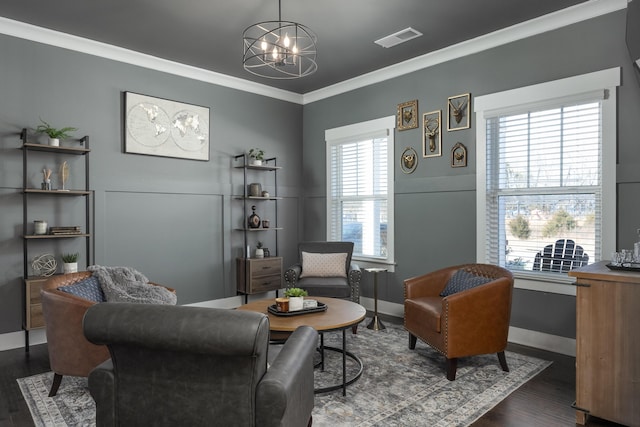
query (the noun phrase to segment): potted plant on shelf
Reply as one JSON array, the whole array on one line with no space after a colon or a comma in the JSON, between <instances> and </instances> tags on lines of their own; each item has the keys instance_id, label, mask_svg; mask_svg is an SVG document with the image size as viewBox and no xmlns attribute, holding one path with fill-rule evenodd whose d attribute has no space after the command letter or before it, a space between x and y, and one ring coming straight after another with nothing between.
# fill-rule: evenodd
<instances>
[{"instance_id":1,"label":"potted plant on shelf","mask_svg":"<svg viewBox=\"0 0 640 427\"><path fill-rule=\"evenodd\" d=\"M298 311L303 309L304 302L304 297L308 295L307 291L300 288L287 288L283 295L289 299L289 311Z\"/></svg>"},{"instance_id":2,"label":"potted plant on shelf","mask_svg":"<svg viewBox=\"0 0 640 427\"><path fill-rule=\"evenodd\" d=\"M40 133L44 133L48 135L49 139L49 145L54 146L59 146L60 139L70 138L71 136L69 133L77 130L77 128L71 127L64 127L60 129L54 128L46 122L40 118L42 124L36 128L36 132Z\"/></svg>"},{"instance_id":3,"label":"potted plant on shelf","mask_svg":"<svg viewBox=\"0 0 640 427\"><path fill-rule=\"evenodd\" d=\"M258 148L253 148L248 151L249 160L249 164L255 166L261 166L264 158L264 152L262 149Z\"/></svg>"},{"instance_id":4,"label":"potted plant on shelf","mask_svg":"<svg viewBox=\"0 0 640 427\"><path fill-rule=\"evenodd\" d=\"M261 241L258 241L256 247L255 254L255 258L262 258L264 257L264 253L263 244Z\"/></svg>"},{"instance_id":5,"label":"potted plant on shelf","mask_svg":"<svg viewBox=\"0 0 640 427\"><path fill-rule=\"evenodd\" d=\"M78 264L77 262L79 257L79 253L67 253L62 255L63 266L63 270L65 274L78 272Z\"/></svg>"}]
</instances>

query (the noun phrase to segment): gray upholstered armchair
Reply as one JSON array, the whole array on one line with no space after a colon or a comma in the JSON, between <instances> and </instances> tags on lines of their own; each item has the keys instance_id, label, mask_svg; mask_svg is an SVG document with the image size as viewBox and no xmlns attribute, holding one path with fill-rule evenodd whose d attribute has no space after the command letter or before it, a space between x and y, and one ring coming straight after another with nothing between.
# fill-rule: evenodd
<instances>
[{"instance_id":1,"label":"gray upholstered armchair","mask_svg":"<svg viewBox=\"0 0 640 427\"><path fill-rule=\"evenodd\" d=\"M89 376L89 389L96 403L96 426L129 425L171 426L176 425L203 426L219 425L258 426L306 426L311 424L311 414L314 404L313 354L317 343L317 332L308 326L299 327L290 337L268 369L267 364L269 344L269 320L265 314L247 311L164 305L147 305L124 303L96 304L87 310L83 325L85 335L90 342L108 345L111 358L94 369Z\"/></svg>"},{"instance_id":2,"label":"gray upholstered armchair","mask_svg":"<svg viewBox=\"0 0 640 427\"><path fill-rule=\"evenodd\" d=\"M299 262L286 270L284 275L286 287L299 287L307 290L310 296L329 297L347 299L359 304L360 294L360 284L362 273L358 266L351 260L354 246L353 242L321 241L301 242L298 247Z\"/></svg>"}]
</instances>

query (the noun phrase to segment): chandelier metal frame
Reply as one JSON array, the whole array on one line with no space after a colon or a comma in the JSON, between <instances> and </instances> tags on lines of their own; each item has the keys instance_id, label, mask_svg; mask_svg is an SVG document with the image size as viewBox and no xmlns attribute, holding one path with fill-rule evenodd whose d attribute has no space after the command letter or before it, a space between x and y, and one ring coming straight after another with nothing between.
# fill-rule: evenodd
<instances>
[{"instance_id":1,"label":"chandelier metal frame","mask_svg":"<svg viewBox=\"0 0 640 427\"><path fill-rule=\"evenodd\" d=\"M281 0L279 0L279 16L277 21L266 21L255 24L246 28L243 33L244 52L243 59L243 65L244 69L255 75L272 79L294 79L304 77L312 74L317 70L316 53L316 44L317 38L313 31L304 25L290 21L281 21Z\"/></svg>"}]
</instances>

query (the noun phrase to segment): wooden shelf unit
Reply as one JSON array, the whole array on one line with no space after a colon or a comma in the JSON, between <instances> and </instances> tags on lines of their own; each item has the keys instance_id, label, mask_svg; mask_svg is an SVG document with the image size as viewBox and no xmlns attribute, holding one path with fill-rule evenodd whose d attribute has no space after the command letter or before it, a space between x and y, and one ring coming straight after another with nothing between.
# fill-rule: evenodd
<instances>
[{"instance_id":1,"label":"wooden shelf unit","mask_svg":"<svg viewBox=\"0 0 640 427\"><path fill-rule=\"evenodd\" d=\"M278 201L282 199L278 194L277 172L282 168L277 165L277 161L275 157L263 160L263 165L251 165L247 154L241 154L233 157L236 164L234 168L243 170L243 194L232 197L242 202L243 222L243 227L234 229L243 233L243 250L244 256L236 259L236 270L237 292L245 295L245 301L248 295L282 289L282 258L278 256L278 232L282 230L278 225ZM249 244L249 235L258 232L275 232L275 248L269 257L261 258L250 258L246 251ZM265 203L273 202L274 217L270 219L272 225L267 228L248 228L247 223L250 205L256 203ZM267 197L259 196L252 196L248 194L249 174L261 174L267 172L273 173L273 193Z\"/></svg>"},{"instance_id":2,"label":"wooden shelf unit","mask_svg":"<svg viewBox=\"0 0 640 427\"><path fill-rule=\"evenodd\" d=\"M95 263L93 243L94 220L92 216L93 208L93 192L90 188L89 176L89 136L64 142L77 144L73 146L54 146L29 142L26 128L20 132L21 147L23 154L23 187L21 191L23 198L23 232L21 238L23 242L24 309L23 328L25 332L25 351L29 352L29 330L44 327L44 322L40 297L40 289L48 278L40 276L30 276L29 271L30 266L29 255L31 245L39 245L46 241L54 241L58 239L85 239L85 258L87 265ZM31 234L28 228L34 218L30 218L29 206L31 198L58 198L79 197L84 199L84 226L85 230L81 233L57 234ZM41 152L51 154L55 156L84 156L84 178L85 188L68 190L46 190L29 187L28 177L29 155L33 152Z\"/></svg>"}]
</instances>

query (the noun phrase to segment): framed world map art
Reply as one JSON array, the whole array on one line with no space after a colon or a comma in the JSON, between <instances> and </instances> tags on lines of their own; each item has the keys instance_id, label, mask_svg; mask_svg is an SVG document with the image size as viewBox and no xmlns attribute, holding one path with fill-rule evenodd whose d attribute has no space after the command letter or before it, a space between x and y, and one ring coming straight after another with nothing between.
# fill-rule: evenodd
<instances>
[{"instance_id":1,"label":"framed world map art","mask_svg":"<svg viewBox=\"0 0 640 427\"><path fill-rule=\"evenodd\" d=\"M124 146L126 153L131 153L205 161L209 161L209 108L139 94L131 92L125 92L125 131Z\"/></svg>"}]
</instances>

